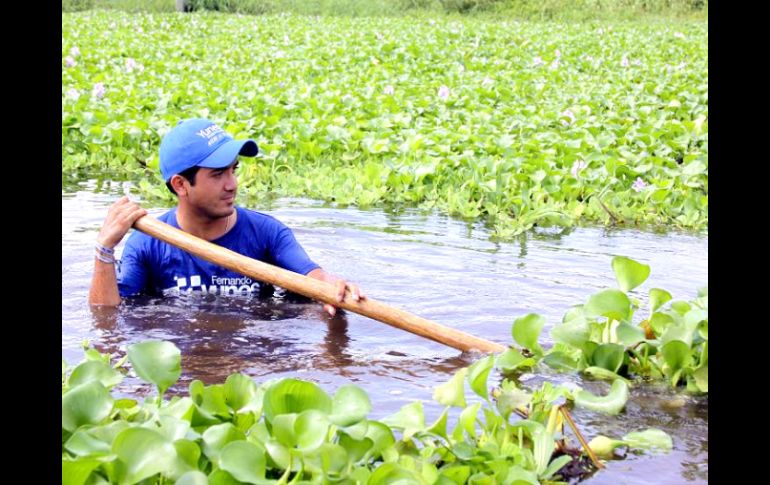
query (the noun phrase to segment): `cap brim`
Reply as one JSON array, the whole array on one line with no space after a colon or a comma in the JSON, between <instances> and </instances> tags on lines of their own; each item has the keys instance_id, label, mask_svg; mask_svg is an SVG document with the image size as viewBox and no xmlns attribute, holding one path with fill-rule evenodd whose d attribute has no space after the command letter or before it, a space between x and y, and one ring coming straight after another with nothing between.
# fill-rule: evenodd
<instances>
[{"instance_id":1,"label":"cap brim","mask_svg":"<svg viewBox=\"0 0 770 485\"><path fill-rule=\"evenodd\" d=\"M231 140L219 147L201 162L196 165L205 168L223 168L231 165L238 155L242 155L252 157L258 155L258 146L254 140Z\"/></svg>"}]
</instances>

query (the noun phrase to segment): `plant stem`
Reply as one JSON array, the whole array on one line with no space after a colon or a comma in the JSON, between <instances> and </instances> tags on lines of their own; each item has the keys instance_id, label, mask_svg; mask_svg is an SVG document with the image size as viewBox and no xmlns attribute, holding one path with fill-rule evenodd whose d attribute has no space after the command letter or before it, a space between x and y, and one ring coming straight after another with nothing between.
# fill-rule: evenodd
<instances>
[{"instance_id":1,"label":"plant stem","mask_svg":"<svg viewBox=\"0 0 770 485\"><path fill-rule=\"evenodd\" d=\"M575 423L572 419L569 413L563 404L559 409L572 430L575 434L584 449L595 466L599 469L605 468L605 466L600 462L598 458L589 446L582 434L577 427Z\"/></svg>"}]
</instances>

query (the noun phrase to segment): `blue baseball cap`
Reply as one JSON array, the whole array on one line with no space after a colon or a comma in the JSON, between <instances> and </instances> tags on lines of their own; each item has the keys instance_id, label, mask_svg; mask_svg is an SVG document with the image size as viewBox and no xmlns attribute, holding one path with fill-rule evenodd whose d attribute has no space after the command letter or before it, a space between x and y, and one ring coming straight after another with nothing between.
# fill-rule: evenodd
<instances>
[{"instance_id":1,"label":"blue baseball cap","mask_svg":"<svg viewBox=\"0 0 770 485\"><path fill-rule=\"evenodd\" d=\"M207 168L221 168L229 166L239 154L251 157L258 155L258 146L254 140L236 140L211 120L203 119L188 119L179 122L171 131L166 134L161 143L159 153L160 168L163 179L167 182L175 175L195 166Z\"/></svg>"}]
</instances>

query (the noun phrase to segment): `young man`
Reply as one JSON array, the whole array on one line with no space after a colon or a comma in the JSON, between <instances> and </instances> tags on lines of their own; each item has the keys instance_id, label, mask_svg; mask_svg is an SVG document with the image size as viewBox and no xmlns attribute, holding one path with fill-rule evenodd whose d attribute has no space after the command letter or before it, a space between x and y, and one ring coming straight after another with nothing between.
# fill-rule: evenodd
<instances>
[{"instance_id":1,"label":"young man","mask_svg":"<svg viewBox=\"0 0 770 485\"><path fill-rule=\"evenodd\" d=\"M254 140L235 140L212 121L204 119L190 119L181 122L163 138L160 148L160 169L167 186L179 198L177 207L161 215L158 219L191 234L239 253L335 285L339 303L343 300L347 288L355 301L366 297L358 287L326 272L311 260L296 240L291 230L273 217L236 206L238 156L255 157L259 150ZM169 295L192 291L226 295L258 295L263 284L252 279L193 256L182 250L137 231L128 238L116 273L114 248L123 238L137 219L148 212L124 196L111 206L96 241L95 267L89 297L90 305L117 306L123 297L141 294ZM337 312L334 306L325 304L324 309L332 316Z\"/></svg>"}]
</instances>

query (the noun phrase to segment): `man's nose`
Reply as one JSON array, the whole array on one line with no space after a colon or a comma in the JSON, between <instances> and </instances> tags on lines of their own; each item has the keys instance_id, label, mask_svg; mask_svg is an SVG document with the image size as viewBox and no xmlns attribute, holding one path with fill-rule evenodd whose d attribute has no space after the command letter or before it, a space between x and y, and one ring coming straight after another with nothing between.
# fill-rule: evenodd
<instances>
[{"instance_id":1,"label":"man's nose","mask_svg":"<svg viewBox=\"0 0 770 485\"><path fill-rule=\"evenodd\" d=\"M225 184L225 190L235 190L237 187L237 178L234 171L233 172L232 170L227 172Z\"/></svg>"}]
</instances>

